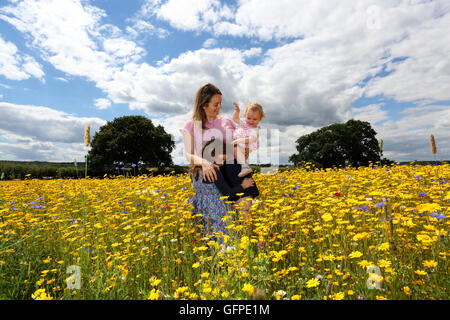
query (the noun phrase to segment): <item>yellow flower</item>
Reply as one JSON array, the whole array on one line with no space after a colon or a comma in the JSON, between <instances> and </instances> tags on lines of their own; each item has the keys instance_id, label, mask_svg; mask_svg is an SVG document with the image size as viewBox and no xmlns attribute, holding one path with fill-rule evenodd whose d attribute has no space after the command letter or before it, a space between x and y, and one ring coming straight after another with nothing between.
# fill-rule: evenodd
<instances>
[{"instance_id":1,"label":"yellow flower","mask_svg":"<svg viewBox=\"0 0 450 320\"><path fill-rule=\"evenodd\" d=\"M157 290L156 289L152 289L149 295L148 299L151 300L158 300L159 298L159 294Z\"/></svg>"},{"instance_id":2,"label":"yellow flower","mask_svg":"<svg viewBox=\"0 0 450 320\"><path fill-rule=\"evenodd\" d=\"M331 214L327 213L323 215L322 216L322 220L326 222L328 222L332 220L333 220L333 218Z\"/></svg>"},{"instance_id":3,"label":"yellow flower","mask_svg":"<svg viewBox=\"0 0 450 320\"><path fill-rule=\"evenodd\" d=\"M245 283L242 289L242 291L246 292L250 295L252 295L254 293L255 289L250 283L246 283L246 285Z\"/></svg>"},{"instance_id":4,"label":"yellow flower","mask_svg":"<svg viewBox=\"0 0 450 320\"><path fill-rule=\"evenodd\" d=\"M353 252L349 254L349 258L353 258L352 259L361 257L363 254L359 251L353 251Z\"/></svg>"},{"instance_id":5,"label":"yellow flower","mask_svg":"<svg viewBox=\"0 0 450 320\"><path fill-rule=\"evenodd\" d=\"M354 291L352 290L348 290L347 293L350 297L351 296L354 294Z\"/></svg>"},{"instance_id":6,"label":"yellow flower","mask_svg":"<svg viewBox=\"0 0 450 320\"><path fill-rule=\"evenodd\" d=\"M345 296L345 293L343 292L339 292L335 294L333 294L332 299L335 300L343 300Z\"/></svg>"},{"instance_id":7,"label":"yellow flower","mask_svg":"<svg viewBox=\"0 0 450 320\"><path fill-rule=\"evenodd\" d=\"M199 264L201 263L197 262L193 264L192 267L193 268L195 269L199 267L201 265Z\"/></svg>"},{"instance_id":8,"label":"yellow flower","mask_svg":"<svg viewBox=\"0 0 450 320\"><path fill-rule=\"evenodd\" d=\"M52 300L53 298L45 292L45 289L37 289L32 295L32 299L37 300Z\"/></svg>"},{"instance_id":9,"label":"yellow flower","mask_svg":"<svg viewBox=\"0 0 450 320\"><path fill-rule=\"evenodd\" d=\"M382 243L380 246L378 246L377 250L380 251L385 251L389 250L389 243L387 242Z\"/></svg>"},{"instance_id":10,"label":"yellow flower","mask_svg":"<svg viewBox=\"0 0 450 320\"><path fill-rule=\"evenodd\" d=\"M48 263L53 259L48 256L46 260L45 258L43 261L44 263Z\"/></svg>"},{"instance_id":11,"label":"yellow flower","mask_svg":"<svg viewBox=\"0 0 450 320\"><path fill-rule=\"evenodd\" d=\"M382 296L378 296L377 294L376 299L377 300L388 300L388 299Z\"/></svg>"},{"instance_id":12,"label":"yellow flower","mask_svg":"<svg viewBox=\"0 0 450 320\"><path fill-rule=\"evenodd\" d=\"M301 295L293 295L291 298L291 300L300 300L301 299Z\"/></svg>"},{"instance_id":13,"label":"yellow flower","mask_svg":"<svg viewBox=\"0 0 450 320\"><path fill-rule=\"evenodd\" d=\"M151 286L156 287L161 281L161 279L157 279L157 278L153 276L154 277L152 277L149 279Z\"/></svg>"},{"instance_id":14,"label":"yellow flower","mask_svg":"<svg viewBox=\"0 0 450 320\"><path fill-rule=\"evenodd\" d=\"M406 287L403 287L403 290L406 295L411 296L411 293L412 295L410 288L408 286L404 286Z\"/></svg>"},{"instance_id":15,"label":"yellow flower","mask_svg":"<svg viewBox=\"0 0 450 320\"><path fill-rule=\"evenodd\" d=\"M439 264L436 261L432 260L424 260L426 261L422 261L424 262L422 263L424 267L431 268L433 268L437 266Z\"/></svg>"},{"instance_id":16,"label":"yellow flower","mask_svg":"<svg viewBox=\"0 0 450 320\"><path fill-rule=\"evenodd\" d=\"M423 275L421 276L427 275L427 272L422 270L416 270L415 273L419 275Z\"/></svg>"},{"instance_id":17,"label":"yellow flower","mask_svg":"<svg viewBox=\"0 0 450 320\"><path fill-rule=\"evenodd\" d=\"M209 277L210 273L209 272L205 272L201 274L201 278L205 278L205 279Z\"/></svg>"},{"instance_id":18,"label":"yellow flower","mask_svg":"<svg viewBox=\"0 0 450 320\"><path fill-rule=\"evenodd\" d=\"M306 284L306 287L309 288L317 287L320 283L319 279L315 278L311 278L313 279L308 280Z\"/></svg>"},{"instance_id":19,"label":"yellow flower","mask_svg":"<svg viewBox=\"0 0 450 320\"><path fill-rule=\"evenodd\" d=\"M378 266L381 268L386 268L391 266L391 261L382 259L383 260L379 260L378 262Z\"/></svg>"},{"instance_id":20,"label":"yellow flower","mask_svg":"<svg viewBox=\"0 0 450 320\"><path fill-rule=\"evenodd\" d=\"M361 260L363 261L358 262L358 266L359 265L364 268L368 268L366 267L373 265L373 263L366 260Z\"/></svg>"}]
</instances>

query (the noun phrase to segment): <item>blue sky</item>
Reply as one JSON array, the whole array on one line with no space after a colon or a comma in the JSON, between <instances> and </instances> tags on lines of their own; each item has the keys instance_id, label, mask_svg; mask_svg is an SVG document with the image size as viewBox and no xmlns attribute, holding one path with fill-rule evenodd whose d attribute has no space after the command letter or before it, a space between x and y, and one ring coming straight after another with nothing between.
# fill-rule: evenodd
<instances>
[{"instance_id":1,"label":"blue sky","mask_svg":"<svg viewBox=\"0 0 450 320\"><path fill-rule=\"evenodd\" d=\"M259 101L265 109L267 117L260 125L266 130L279 130L280 145L267 145L262 151L279 152L280 163L284 163L295 150L295 139L324 126L354 118L370 122L384 143L384 156L397 161L434 159L430 153L429 136L434 133L438 149L437 159L450 159L450 36L450 5L448 1L378 1L376 5L368 1L293 1L146 0L132 1L110 0L0 0L0 160L80 161L85 157L82 138L85 124L90 123L94 132L107 121L123 115L143 115L164 126L174 137L176 147L172 155L176 164L186 164L179 129L192 113L192 104L197 87L206 82L215 83L223 92L223 115L231 116L233 100L243 106L251 101Z\"/></svg>"}]
</instances>

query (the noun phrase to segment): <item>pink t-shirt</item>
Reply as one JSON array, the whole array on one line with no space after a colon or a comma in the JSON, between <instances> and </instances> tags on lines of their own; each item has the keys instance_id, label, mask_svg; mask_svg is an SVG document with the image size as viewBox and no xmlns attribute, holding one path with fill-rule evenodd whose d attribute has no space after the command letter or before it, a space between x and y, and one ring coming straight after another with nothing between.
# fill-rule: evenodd
<instances>
[{"instance_id":1,"label":"pink t-shirt","mask_svg":"<svg viewBox=\"0 0 450 320\"><path fill-rule=\"evenodd\" d=\"M233 131L237 128L233 121L228 118L224 116L220 116L216 119L211 121L207 121L205 124L206 129L202 129L201 121L188 120L180 130L181 133L187 132L194 137L194 149L196 154L200 154L203 147L207 142L215 138L230 142L233 140Z\"/></svg>"}]
</instances>

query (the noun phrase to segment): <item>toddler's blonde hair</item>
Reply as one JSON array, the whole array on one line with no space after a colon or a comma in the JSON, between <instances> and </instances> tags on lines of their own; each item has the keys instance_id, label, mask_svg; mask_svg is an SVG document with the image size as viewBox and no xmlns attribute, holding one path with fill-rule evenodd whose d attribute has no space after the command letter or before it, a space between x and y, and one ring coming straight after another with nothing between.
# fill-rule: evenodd
<instances>
[{"instance_id":1,"label":"toddler's blonde hair","mask_svg":"<svg viewBox=\"0 0 450 320\"><path fill-rule=\"evenodd\" d=\"M260 113L261 119L259 120L262 120L266 116L261 105L259 103L255 102L250 102L246 107L244 112L244 116L249 110L253 111L257 111Z\"/></svg>"}]
</instances>

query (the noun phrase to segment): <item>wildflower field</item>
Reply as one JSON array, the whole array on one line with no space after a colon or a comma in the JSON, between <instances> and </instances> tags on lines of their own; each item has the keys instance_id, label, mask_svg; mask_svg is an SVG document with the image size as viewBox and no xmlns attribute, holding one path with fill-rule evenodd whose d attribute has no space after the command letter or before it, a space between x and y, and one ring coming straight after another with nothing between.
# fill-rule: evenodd
<instances>
[{"instance_id":1,"label":"wildflower field","mask_svg":"<svg viewBox=\"0 0 450 320\"><path fill-rule=\"evenodd\" d=\"M202 233L198 217L192 215L192 184L187 174L157 176L117 177L102 179L69 179L6 181L0 182L0 299L321 299L449 299L449 241L450 165L445 163L438 166L376 166L320 170L309 167L270 174L254 174L261 195L252 206L252 215L247 217L233 210L227 218L230 234L223 237L223 245Z\"/></svg>"}]
</instances>

